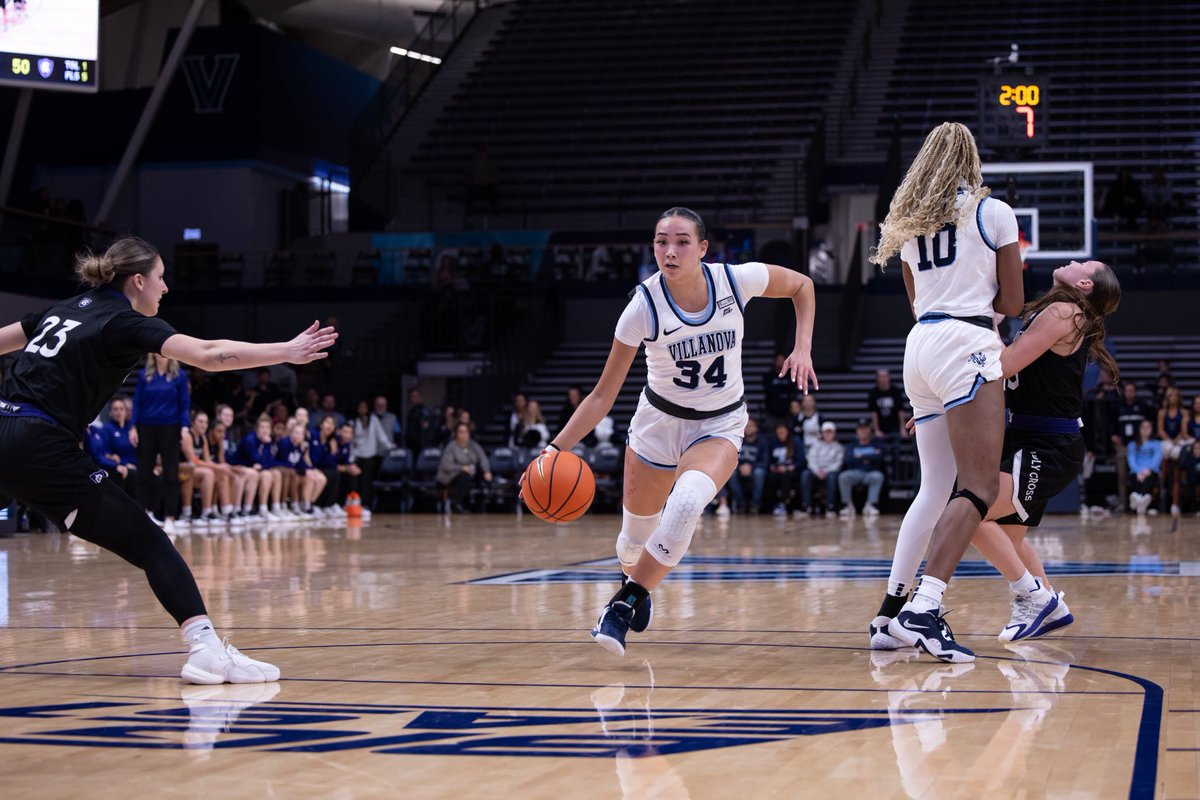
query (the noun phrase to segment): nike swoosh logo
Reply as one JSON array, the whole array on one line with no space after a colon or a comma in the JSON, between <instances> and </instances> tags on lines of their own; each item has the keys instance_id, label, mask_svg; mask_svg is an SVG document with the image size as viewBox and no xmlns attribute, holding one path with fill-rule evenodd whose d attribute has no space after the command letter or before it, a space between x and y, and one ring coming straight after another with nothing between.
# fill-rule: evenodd
<instances>
[{"instance_id":1,"label":"nike swoosh logo","mask_svg":"<svg viewBox=\"0 0 1200 800\"><path fill-rule=\"evenodd\" d=\"M667 336L671 335L679 330L684 326L680 326L671 330L664 330L664 335Z\"/></svg>"},{"instance_id":2,"label":"nike swoosh logo","mask_svg":"<svg viewBox=\"0 0 1200 800\"><path fill-rule=\"evenodd\" d=\"M934 627L926 625L912 625L910 620L900 620L900 625L908 631L929 634L933 634L935 630Z\"/></svg>"}]
</instances>

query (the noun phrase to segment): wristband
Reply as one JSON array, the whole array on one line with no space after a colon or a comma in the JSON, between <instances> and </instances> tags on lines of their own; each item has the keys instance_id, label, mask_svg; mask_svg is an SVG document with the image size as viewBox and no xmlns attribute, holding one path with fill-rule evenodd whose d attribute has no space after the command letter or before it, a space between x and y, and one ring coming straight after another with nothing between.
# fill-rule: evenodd
<instances>
[{"instance_id":1,"label":"wristband","mask_svg":"<svg viewBox=\"0 0 1200 800\"><path fill-rule=\"evenodd\" d=\"M561 448L556 445L552 442L547 444L544 450L552 450L555 452L562 452Z\"/></svg>"}]
</instances>

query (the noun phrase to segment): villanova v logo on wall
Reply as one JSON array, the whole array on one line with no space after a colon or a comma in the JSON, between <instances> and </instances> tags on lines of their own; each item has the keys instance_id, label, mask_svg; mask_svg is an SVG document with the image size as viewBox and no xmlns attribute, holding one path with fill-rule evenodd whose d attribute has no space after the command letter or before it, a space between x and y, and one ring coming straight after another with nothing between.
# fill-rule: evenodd
<instances>
[{"instance_id":1,"label":"villanova v logo on wall","mask_svg":"<svg viewBox=\"0 0 1200 800\"><path fill-rule=\"evenodd\" d=\"M225 54L185 56L181 65L193 101L196 114L211 114L222 113L224 101L240 58L237 53L223 53Z\"/></svg>"}]
</instances>

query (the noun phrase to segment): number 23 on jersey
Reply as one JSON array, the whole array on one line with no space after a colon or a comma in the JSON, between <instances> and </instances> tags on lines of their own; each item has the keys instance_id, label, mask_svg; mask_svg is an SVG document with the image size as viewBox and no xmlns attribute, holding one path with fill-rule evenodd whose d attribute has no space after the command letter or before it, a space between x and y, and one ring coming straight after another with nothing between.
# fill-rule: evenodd
<instances>
[{"instance_id":1,"label":"number 23 on jersey","mask_svg":"<svg viewBox=\"0 0 1200 800\"><path fill-rule=\"evenodd\" d=\"M25 346L25 352L36 353L48 358L54 357L66 343L68 333L83 323L72 320L62 320L56 316L47 316L42 323L42 330ZM52 331L54 337L51 342L42 343Z\"/></svg>"}]
</instances>

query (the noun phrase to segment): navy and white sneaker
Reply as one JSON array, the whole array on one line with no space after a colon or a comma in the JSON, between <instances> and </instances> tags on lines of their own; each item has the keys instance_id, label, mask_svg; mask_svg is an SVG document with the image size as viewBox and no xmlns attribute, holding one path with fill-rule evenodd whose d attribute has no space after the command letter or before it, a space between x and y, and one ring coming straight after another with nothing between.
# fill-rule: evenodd
<instances>
[{"instance_id":1,"label":"navy and white sneaker","mask_svg":"<svg viewBox=\"0 0 1200 800\"><path fill-rule=\"evenodd\" d=\"M891 618L884 616L876 616L869 625L870 650L879 651L896 650L909 646L890 634L888 630Z\"/></svg>"},{"instance_id":2,"label":"navy and white sneaker","mask_svg":"<svg viewBox=\"0 0 1200 800\"><path fill-rule=\"evenodd\" d=\"M897 616L890 621L887 632L893 637L907 645L914 645L940 660L953 663L970 663L976 659L972 651L955 642L952 632L941 613L937 610L921 612L916 611L910 602L905 605Z\"/></svg>"},{"instance_id":3,"label":"navy and white sneaker","mask_svg":"<svg viewBox=\"0 0 1200 800\"><path fill-rule=\"evenodd\" d=\"M645 599L634 608L634 615L629 627L633 632L640 633L644 632L652 622L653 616L653 604L651 595L647 595ZM630 577L622 573L622 585L630 580Z\"/></svg>"},{"instance_id":4,"label":"navy and white sneaker","mask_svg":"<svg viewBox=\"0 0 1200 800\"><path fill-rule=\"evenodd\" d=\"M998 637L1003 641L1017 641L1025 639L1037 638L1072 624L1075 620L1064 600L1065 592L1058 592L1051 603L1046 603L1046 610L1040 623L1032 626L1020 636L1014 636L1010 639L1005 639L1005 634L1010 628L1006 628ZM1014 622L1016 617L1016 603L1014 599ZM1013 622L1009 622L1011 627Z\"/></svg>"},{"instance_id":5,"label":"navy and white sneaker","mask_svg":"<svg viewBox=\"0 0 1200 800\"><path fill-rule=\"evenodd\" d=\"M1050 615L1056 611L1059 604L1059 596L1040 591L1038 596L1022 593L1014 595L1011 602L1012 610L1009 622L999 634L998 639L1003 642L1017 641L1038 635Z\"/></svg>"},{"instance_id":6,"label":"navy and white sneaker","mask_svg":"<svg viewBox=\"0 0 1200 800\"><path fill-rule=\"evenodd\" d=\"M591 633L596 642L606 649L615 654L623 656L625 652L625 637L630 629L634 616L634 609L624 602L618 600L605 607Z\"/></svg>"}]
</instances>

